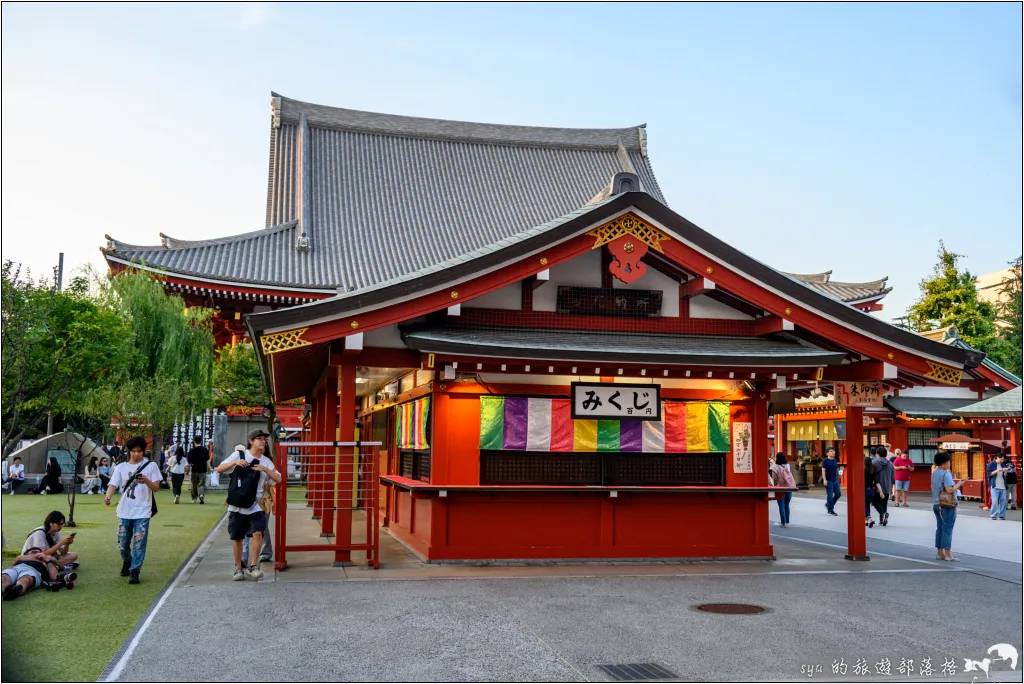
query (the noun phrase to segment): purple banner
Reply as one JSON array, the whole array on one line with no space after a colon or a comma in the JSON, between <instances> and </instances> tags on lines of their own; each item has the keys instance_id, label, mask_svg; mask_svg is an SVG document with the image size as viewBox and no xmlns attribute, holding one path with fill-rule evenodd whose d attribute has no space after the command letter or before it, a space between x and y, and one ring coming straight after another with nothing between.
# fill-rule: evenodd
<instances>
[{"instance_id":1,"label":"purple banner","mask_svg":"<svg viewBox=\"0 0 1024 684\"><path fill-rule=\"evenodd\" d=\"M525 450L527 445L528 427L528 413L529 399L520 397L506 397L504 407L504 425L503 448L507 450Z\"/></svg>"},{"instance_id":2,"label":"purple banner","mask_svg":"<svg viewBox=\"0 0 1024 684\"><path fill-rule=\"evenodd\" d=\"M624 420L620 422L620 444L619 449L623 452L642 452L643 421L631 420Z\"/></svg>"}]
</instances>

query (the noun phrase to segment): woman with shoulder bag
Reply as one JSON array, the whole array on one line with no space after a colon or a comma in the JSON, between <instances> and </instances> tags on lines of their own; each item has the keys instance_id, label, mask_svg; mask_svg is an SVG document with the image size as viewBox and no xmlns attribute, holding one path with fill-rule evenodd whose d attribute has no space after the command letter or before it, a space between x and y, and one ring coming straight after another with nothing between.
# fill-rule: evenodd
<instances>
[{"instance_id":1,"label":"woman with shoulder bag","mask_svg":"<svg viewBox=\"0 0 1024 684\"><path fill-rule=\"evenodd\" d=\"M957 496L966 479L954 484L951 472L951 457L947 452L938 451L934 459L934 468L931 475L931 481L933 497L933 509L936 519L935 547L937 551L936 560L956 562L960 560L951 554L951 544L953 528L956 520L958 503Z\"/></svg>"},{"instance_id":2,"label":"woman with shoulder bag","mask_svg":"<svg viewBox=\"0 0 1024 684\"><path fill-rule=\"evenodd\" d=\"M780 451L776 457L771 473L773 482L773 486L780 487L795 488L796 485L785 454ZM790 518L790 504L792 497L792 492L788 491L783 494L776 494L780 515L780 523L781 527L785 528L789 526Z\"/></svg>"}]
</instances>

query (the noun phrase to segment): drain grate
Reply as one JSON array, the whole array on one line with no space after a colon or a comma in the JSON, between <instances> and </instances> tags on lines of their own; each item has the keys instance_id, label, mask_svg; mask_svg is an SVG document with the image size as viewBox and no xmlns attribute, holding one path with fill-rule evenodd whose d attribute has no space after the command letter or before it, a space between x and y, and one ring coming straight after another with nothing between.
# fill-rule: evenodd
<instances>
[{"instance_id":1,"label":"drain grate","mask_svg":"<svg viewBox=\"0 0 1024 684\"><path fill-rule=\"evenodd\" d=\"M765 608L756 605L731 603L717 603L713 604L701 604L696 606L697 610L705 612L720 614L731 614L735 615L742 614L756 614L765 612Z\"/></svg>"},{"instance_id":2,"label":"drain grate","mask_svg":"<svg viewBox=\"0 0 1024 684\"><path fill-rule=\"evenodd\" d=\"M655 663L635 663L631 664L613 664L597 665L597 667L615 681L631 681L654 680L679 679L679 676Z\"/></svg>"}]
</instances>

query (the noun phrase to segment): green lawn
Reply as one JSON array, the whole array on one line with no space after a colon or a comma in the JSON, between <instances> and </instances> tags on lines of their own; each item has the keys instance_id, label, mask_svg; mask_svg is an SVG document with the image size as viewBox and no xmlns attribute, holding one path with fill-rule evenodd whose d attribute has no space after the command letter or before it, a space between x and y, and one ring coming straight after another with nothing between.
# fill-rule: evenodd
<instances>
[{"instance_id":1,"label":"green lawn","mask_svg":"<svg viewBox=\"0 0 1024 684\"><path fill-rule=\"evenodd\" d=\"M146 556L139 585L129 586L126 579L119 576L121 562L117 546L116 494L110 507L104 506L102 495L78 496L75 513L77 528L65 528L63 535L78 531L72 549L80 554L79 578L73 590L56 593L34 591L15 601L0 604L2 615L2 681L95 681L145 611L186 558L226 510L221 492L208 495L206 505L190 504L186 491L181 504L175 506L169 489L158 492L159 513L152 521ZM0 496L3 535L7 545L3 552L3 566L8 568L31 530L40 526L48 511L59 510L67 514L68 504L65 494L44 496Z\"/></svg>"}]
</instances>

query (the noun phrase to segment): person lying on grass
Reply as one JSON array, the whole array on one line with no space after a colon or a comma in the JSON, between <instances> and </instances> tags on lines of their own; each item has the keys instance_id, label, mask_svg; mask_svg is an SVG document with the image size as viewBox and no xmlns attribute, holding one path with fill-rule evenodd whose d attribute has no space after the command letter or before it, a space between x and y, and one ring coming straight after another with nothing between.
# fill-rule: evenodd
<instances>
[{"instance_id":1,"label":"person lying on grass","mask_svg":"<svg viewBox=\"0 0 1024 684\"><path fill-rule=\"evenodd\" d=\"M47 555L53 557L69 570L79 568L78 553L68 551L69 546L74 542L74 535L62 539L61 532L65 525L66 519L62 512L54 510L49 513L44 520L42 527L34 529L28 536L22 548L22 554L26 554L32 549L41 549Z\"/></svg>"},{"instance_id":2,"label":"person lying on grass","mask_svg":"<svg viewBox=\"0 0 1024 684\"><path fill-rule=\"evenodd\" d=\"M11 568L3 570L2 583L2 600L13 600L33 589L41 586L43 582L56 582L59 576L58 560L39 549L31 549L28 553L24 553L15 558Z\"/></svg>"}]
</instances>

